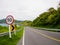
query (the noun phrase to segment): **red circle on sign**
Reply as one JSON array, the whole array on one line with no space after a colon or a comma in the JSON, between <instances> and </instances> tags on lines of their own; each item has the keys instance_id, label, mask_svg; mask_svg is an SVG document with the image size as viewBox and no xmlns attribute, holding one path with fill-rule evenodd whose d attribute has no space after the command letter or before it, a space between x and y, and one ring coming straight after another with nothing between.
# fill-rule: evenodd
<instances>
[{"instance_id":1,"label":"red circle on sign","mask_svg":"<svg viewBox=\"0 0 60 45\"><path fill-rule=\"evenodd\" d=\"M8 15L6 18L6 23L9 25L13 23L14 21L14 19L12 15Z\"/></svg>"}]
</instances>

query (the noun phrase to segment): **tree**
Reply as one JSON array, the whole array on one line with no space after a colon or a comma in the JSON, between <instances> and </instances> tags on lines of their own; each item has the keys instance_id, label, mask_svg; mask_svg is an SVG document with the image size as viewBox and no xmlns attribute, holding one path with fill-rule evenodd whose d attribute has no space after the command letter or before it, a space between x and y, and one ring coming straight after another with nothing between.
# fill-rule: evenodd
<instances>
[{"instance_id":1,"label":"tree","mask_svg":"<svg viewBox=\"0 0 60 45\"><path fill-rule=\"evenodd\" d=\"M56 10L52 7L48 9L49 14L55 14L56 12Z\"/></svg>"}]
</instances>

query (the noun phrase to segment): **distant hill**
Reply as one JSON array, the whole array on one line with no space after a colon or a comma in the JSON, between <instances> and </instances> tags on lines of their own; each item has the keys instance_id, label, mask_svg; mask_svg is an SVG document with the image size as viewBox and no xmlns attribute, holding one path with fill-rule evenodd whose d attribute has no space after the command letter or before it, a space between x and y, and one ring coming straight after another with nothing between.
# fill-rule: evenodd
<instances>
[{"instance_id":1,"label":"distant hill","mask_svg":"<svg viewBox=\"0 0 60 45\"><path fill-rule=\"evenodd\" d=\"M2 19L1 18L0 23L6 23L6 19ZM18 20L14 20L14 23L18 23L23 21Z\"/></svg>"},{"instance_id":2,"label":"distant hill","mask_svg":"<svg viewBox=\"0 0 60 45\"><path fill-rule=\"evenodd\" d=\"M26 21L20 22L21 25L26 26L31 26L32 22L33 21L28 20L24 20Z\"/></svg>"}]
</instances>

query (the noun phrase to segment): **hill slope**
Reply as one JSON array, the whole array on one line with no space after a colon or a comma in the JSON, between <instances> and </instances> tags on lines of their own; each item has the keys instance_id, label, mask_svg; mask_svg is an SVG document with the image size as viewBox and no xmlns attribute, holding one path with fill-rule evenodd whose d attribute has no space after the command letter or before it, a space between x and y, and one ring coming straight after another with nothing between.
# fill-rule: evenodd
<instances>
[{"instance_id":1,"label":"hill slope","mask_svg":"<svg viewBox=\"0 0 60 45\"><path fill-rule=\"evenodd\" d=\"M6 19L2 19L1 18L0 23L6 23ZM19 20L14 20L15 23L23 22Z\"/></svg>"},{"instance_id":2,"label":"hill slope","mask_svg":"<svg viewBox=\"0 0 60 45\"><path fill-rule=\"evenodd\" d=\"M52 27L56 28L60 28L60 7L57 8L57 10L52 7L47 10L49 11L43 12L43 13L38 16L40 17L38 17L34 20L33 21L32 25L34 26L43 27L47 27L45 26L49 27L54 28Z\"/></svg>"}]
</instances>

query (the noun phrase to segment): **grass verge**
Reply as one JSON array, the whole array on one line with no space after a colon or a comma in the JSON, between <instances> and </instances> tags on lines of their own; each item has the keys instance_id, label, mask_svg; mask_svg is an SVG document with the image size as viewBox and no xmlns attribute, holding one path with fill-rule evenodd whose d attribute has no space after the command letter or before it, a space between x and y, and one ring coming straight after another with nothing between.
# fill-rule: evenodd
<instances>
[{"instance_id":1,"label":"grass verge","mask_svg":"<svg viewBox=\"0 0 60 45\"><path fill-rule=\"evenodd\" d=\"M15 34L17 35L12 34L12 38L10 39L8 35L1 37L0 38L0 45L16 45L19 39L22 37L23 33L23 27L21 31L20 29L20 31Z\"/></svg>"},{"instance_id":2,"label":"grass verge","mask_svg":"<svg viewBox=\"0 0 60 45\"><path fill-rule=\"evenodd\" d=\"M7 32L9 31L9 27L5 26L0 26L0 33ZM15 27L17 31L18 30L22 28L24 27L22 26L18 26L20 27Z\"/></svg>"},{"instance_id":3,"label":"grass verge","mask_svg":"<svg viewBox=\"0 0 60 45\"><path fill-rule=\"evenodd\" d=\"M8 27L4 26L0 26L0 33L7 32L8 32Z\"/></svg>"}]
</instances>

